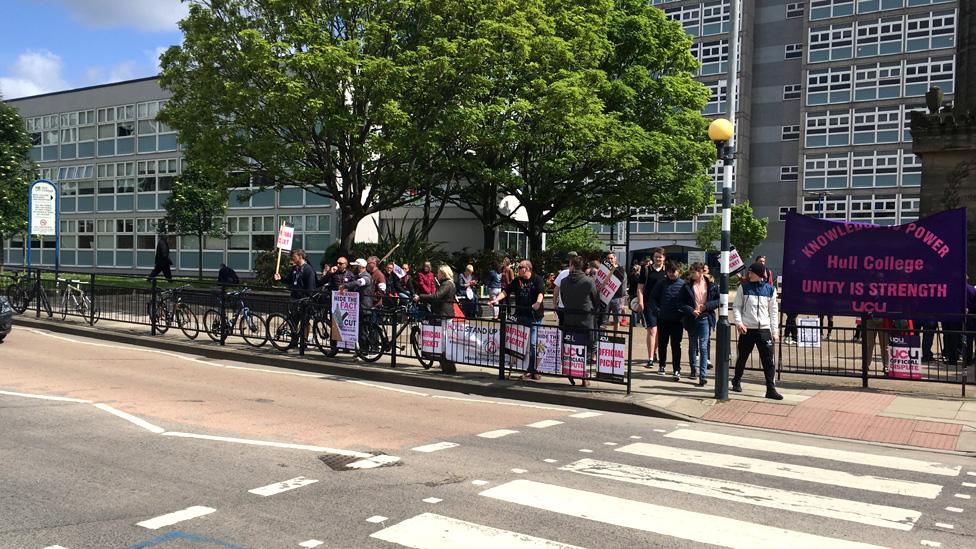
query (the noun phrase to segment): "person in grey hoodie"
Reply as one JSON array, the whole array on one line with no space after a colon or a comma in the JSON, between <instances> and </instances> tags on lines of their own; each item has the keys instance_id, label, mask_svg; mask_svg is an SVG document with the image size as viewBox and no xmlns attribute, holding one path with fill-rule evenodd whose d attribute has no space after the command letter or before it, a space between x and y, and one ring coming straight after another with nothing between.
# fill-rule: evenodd
<instances>
[{"instance_id":1,"label":"person in grey hoodie","mask_svg":"<svg viewBox=\"0 0 976 549\"><path fill-rule=\"evenodd\" d=\"M681 295L684 289L685 281L679 277L680 264L674 261L670 261L665 264L666 277L658 282L652 292L651 298L658 324L658 339L659 373L664 374L667 361L667 354L669 341L672 354L673 374L673 379L679 382L681 374L681 342L684 328L682 320L684 315L681 310Z\"/></svg>"},{"instance_id":2,"label":"person in grey hoodie","mask_svg":"<svg viewBox=\"0 0 976 549\"><path fill-rule=\"evenodd\" d=\"M562 329L567 332L574 332L585 335L588 349L592 348L593 334L597 326L596 321L601 303L600 296L593 278L585 274L583 258L578 257L571 257L569 265L569 274L561 281L560 293L564 307ZM569 381L575 385L575 382L571 376ZM588 384L583 380L583 386Z\"/></svg>"}]
</instances>

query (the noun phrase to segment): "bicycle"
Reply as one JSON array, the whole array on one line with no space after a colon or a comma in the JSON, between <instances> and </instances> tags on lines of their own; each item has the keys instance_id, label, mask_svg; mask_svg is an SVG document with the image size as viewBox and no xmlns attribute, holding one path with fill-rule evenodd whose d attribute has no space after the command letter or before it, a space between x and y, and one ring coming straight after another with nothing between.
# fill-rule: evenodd
<instances>
[{"instance_id":1,"label":"bicycle","mask_svg":"<svg viewBox=\"0 0 976 549\"><path fill-rule=\"evenodd\" d=\"M160 291L147 305L149 318L151 323L159 334L165 334L171 326L175 318L176 324L187 338L194 339L199 335L199 323L196 315L190 307L183 302L182 291L191 286L181 286L181 287Z\"/></svg>"},{"instance_id":2,"label":"bicycle","mask_svg":"<svg viewBox=\"0 0 976 549\"><path fill-rule=\"evenodd\" d=\"M331 333L327 302L327 294L323 291L318 291L309 296L298 299L289 305L289 314L276 313L271 315L267 319L268 333L268 338L273 347L283 352L297 346L300 332L299 325L310 325L312 329L312 343L325 355L331 357L337 355L338 349L330 339Z\"/></svg>"},{"instance_id":3,"label":"bicycle","mask_svg":"<svg viewBox=\"0 0 976 549\"><path fill-rule=\"evenodd\" d=\"M423 320L427 315L427 309L422 305L409 300L401 302L389 312L398 316L399 326L390 340L394 345L405 331L409 329L409 342L415 357L424 369L429 369L433 366L434 358L424 356L422 352L422 332ZM406 350L406 345L397 345L398 352ZM389 349L389 345L384 348Z\"/></svg>"},{"instance_id":4,"label":"bicycle","mask_svg":"<svg viewBox=\"0 0 976 549\"><path fill-rule=\"evenodd\" d=\"M70 280L58 278L57 281L57 287L64 287L60 290L61 298L61 319L65 320L70 310L72 314L76 313L88 321L93 325L100 319L100 311L97 306L93 304L91 298L87 295L82 287L83 282L79 280Z\"/></svg>"},{"instance_id":5,"label":"bicycle","mask_svg":"<svg viewBox=\"0 0 976 549\"><path fill-rule=\"evenodd\" d=\"M31 276L29 272L15 272L13 275L13 280L7 291L8 300L13 310L19 314L23 314L27 310L34 299L38 299L40 304L43 306L49 318L53 316L53 310L47 295L42 285L37 285L36 280Z\"/></svg>"},{"instance_id":6,"label":"bicycle","mask_svg":"<svg viewBox=\"0 0 976 549\"><path fill-rule=\"evenodd\" d=\"M236 328L241 336L248 345L255 347L261 347L268 341L267 334L267 322L261 315L252 312L244 300L244 295L251 291L247 288L243 288L238 291L226 294L227 297L236 298L238 303L234 315L230 321L216 309L208 309L204 315L204 328L209 337L216 342L224 340L231 335Z\"/></svg>"}]
</instances>

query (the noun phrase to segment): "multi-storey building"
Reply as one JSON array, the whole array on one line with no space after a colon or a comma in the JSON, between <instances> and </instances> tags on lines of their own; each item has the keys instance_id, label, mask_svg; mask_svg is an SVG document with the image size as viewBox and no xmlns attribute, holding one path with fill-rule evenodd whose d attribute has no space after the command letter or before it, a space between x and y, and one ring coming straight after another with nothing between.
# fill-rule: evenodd
<instances>
[{"instance_id":1,"label":"multi-storey building","mask_svg":"<svg viewBox=\"0 0 976 549\"><path fill-rule=\"evenodd\" d=\"M101 271L128 271L152 268L158 227L174 179L184 167L176 132L154 119L170 94L159 87L156 77L130 81L61 92L8 101L25 117L33 142L31 156L38 164L41 177L59 182L61 190L61 264L65 269L96 268ZM249 193L243 188L230 192L227 219L228 239L204 238L203 269L214 272L222 262L244 273L251 270L258 254L273 248L277 228L284 220L296 225L295 247L303 247L318 258L338 236L333 202L297 188ZM171 255L176 271L197 272L200 243L196 237L170 237ZM36 265L54 265L54 239L42 241L35 237L31 261ZM24 242L16 237L5 245L7 265L24 262Z\"/></svg>"}]
</instances>

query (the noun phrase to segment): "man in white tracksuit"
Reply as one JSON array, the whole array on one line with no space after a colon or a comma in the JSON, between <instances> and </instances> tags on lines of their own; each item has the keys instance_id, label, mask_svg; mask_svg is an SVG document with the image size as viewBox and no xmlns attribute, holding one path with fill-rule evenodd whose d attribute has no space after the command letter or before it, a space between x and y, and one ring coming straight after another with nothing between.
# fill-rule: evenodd
<instances>
[{"instance_id":1,"label":"man in white tracksuit","mask_svg":"<svg viewBox=\"0 0 976 549\"><path fill-rule=\"evenodd\" d=\"M752 263L747 272L747 280L741 284L733 303L733 316L738 332L737 356L732 383L732 391L742 392L741 382L746 362L754 347L758 346L766 384L766 398L780 401L784 398L775 390L775 367L773 349L773 343L778 341L778 308L775 289L768 281L764 280L765 268L761 263Z\"/></svg>"}]
</instances>

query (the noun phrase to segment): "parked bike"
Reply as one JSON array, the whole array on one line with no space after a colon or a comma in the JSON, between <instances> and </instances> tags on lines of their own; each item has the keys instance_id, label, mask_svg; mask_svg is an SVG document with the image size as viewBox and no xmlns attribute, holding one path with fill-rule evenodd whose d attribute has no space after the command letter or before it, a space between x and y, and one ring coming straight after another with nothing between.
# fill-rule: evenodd
<instances>
[{"instance_id":1,"label":"parked bike","mask_svg":"<svg viewBox=\"0 0 976 549\"><path fill-rule=\"evenodd\" d=\"M182 294L189 286L180 287L161 291L147 304L150 321L158 333L165 334L174 322L188 339L194 339L198 336L200 331L197 316L190 307L183 302Z\"/></svg>"},{"instance_id":2,"label":"parked bike","mask_svg":"<svg viewBox=\"0 0 976 549\"><path fill-rule=\"evenodd\" d=\"M243 288L237 291L226 294L227 298L237 299L237 306L232 318L228 320L227 316L214 309L207 310L204 315L204 328L210 338L218 342L226 339L236 330L246 343L254 347L261 347L268 341L266 320L260 315L251 311L243 297L250 292L250 288Z\"/></svg>"},{"instance_id":3,"label":"parked bike","mask_svg":"<svg viewBox=\"0 0 976 549\"><path fill-rule=\"evenodd\" d=\"M88 321L93 325L100 319L100 310L86 293L82 285L87 283L78 280L70 280L58 278L57 285L61 298L61 317L63 321L69 313L73 314L77 314Z\"/></svg>"}]
</instances>

